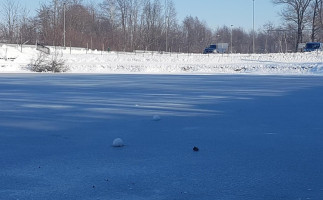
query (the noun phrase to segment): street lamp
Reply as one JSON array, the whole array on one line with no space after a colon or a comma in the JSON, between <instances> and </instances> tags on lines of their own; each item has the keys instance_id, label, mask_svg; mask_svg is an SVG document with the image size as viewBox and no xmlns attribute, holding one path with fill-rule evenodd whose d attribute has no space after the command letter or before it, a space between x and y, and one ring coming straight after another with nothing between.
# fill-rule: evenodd
<instances>
[{"instance_id":1,"label":"street lamp","mask_svg":"<svg viewBox=\"0 0 323 200\"><path fill-rule=\"evenodd\" d=\"M219 43L220 41L220 35L218 33L216 36L216 42Z\"/></svg>"},{"instance_id":2,"label":"street lamp","mask_svg":"<svg viewBox=\"0 0 323 200\"><path fill-rule=\"evenodd\" d=\"M255 53L255 13L254 15L255 11L254 13L255 9L255 0L253 0L253 53Z\"/></svg>"},{"instance_id":3,"label":"street lamp","mask_svg":"<svg viewBox=\"0 0 323 200\"><path fill-rule=\"evenodd\" d=\"M168 16L167 8L168 6L167 5L168 1L166 0L165 1L165 27L166 31L165 29L166 41L166 45L165 50L167 53L168 49L168 18L167 14Z\"/></svg>"},{"instance_id":4,"label":"street lamp","mask_svg":"<svg viewBox=\"0 0 323 200\"><path fill-rule=\"evenodd\" d=\"M231 43L230 41L231 45L231 55L232 53L233 48L232 50L233 46L232 48L233 45L232 44L232 40L233 30L233 25L231 25Z\"/></svg>"},{"instance_id":5,"label":"street lamp","mask_svg":"<svg viewBox=\"0 0 323 200\"><path fill-rule=\"evenodd\" d=\"M64 11L64 31L63 35L64 41L64 48L66 48L66 17L65 13L66 9L66 3L63 3Z\"/></svg>"}]
</instances>

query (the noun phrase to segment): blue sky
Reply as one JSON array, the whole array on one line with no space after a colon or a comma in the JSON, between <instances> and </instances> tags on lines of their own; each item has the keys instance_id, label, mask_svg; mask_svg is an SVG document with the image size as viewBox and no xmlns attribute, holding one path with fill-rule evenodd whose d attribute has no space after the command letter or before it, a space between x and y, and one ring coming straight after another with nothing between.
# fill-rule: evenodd
<instances>
[{"instance_id":1,"label":"blue sky","mask_svg":"<svg viewBox=\"0 0 323 200\"><path fill-rule=\"evenodd\" d=\"M229 26L234 24L234 27L241 27L251 31L253 23L253 0L174 0L179 20L183 20L186 16L190 15L195 17L196 16L201 20L206 22L211 28L215 28L219 26L225 25ZM276 25L280 25L280 18L278 13L281 7L272 5L271 0L255 0L255 29L261 28L264 24L268 22L272 22ZM32 10L38 7L39 2L45 2L45 0L18 0L29 9ZM104 0L84 0L84 2L95 2L100 3ZM164 4L164 0L160 1Z\"/></svg>"},{"instance_id":2,"label":"blue sky","mask_svg":"<svg viewBox=\"0 0 323 200\"><path fill-rule=\"evenodd\" d=\"M209 26L215 28L218 26L226 25L228 26L233 25L236 27L242 27L248 30L252 29L253 23L253 0L186 0L174 0L178 13L179 19L183 19L186 15L198 16L201 20L205 20ZM271 0L255 0L255 29L260 28L266 23L270 21L277 25L280 24L280 17L278 13L281 7L275 6L271 3Z\"/></svg>"}]
</instances>

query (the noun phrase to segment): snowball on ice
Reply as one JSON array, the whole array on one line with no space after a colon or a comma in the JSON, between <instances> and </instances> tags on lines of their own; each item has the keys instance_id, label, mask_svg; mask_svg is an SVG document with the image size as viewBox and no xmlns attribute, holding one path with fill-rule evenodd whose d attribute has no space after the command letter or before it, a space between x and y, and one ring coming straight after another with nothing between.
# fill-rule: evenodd
<instances>
[{"instance_id":1,"label":"snowball on ice","mask_svg":"<svg viewBox=\"0 0 323 200\"><path fill-rule=\"evenodd\" d=\"M153 118L154 121L158 121L162 119L161 118L159 115L154 115Z\"/></svg>"},{"instance_id":2,"label":"snowball on ice","mask_svg":"<svg viewBox=\"0 0 323 200\"><path fill-rule=\"evenodd\" d=\"M117 138L113 140L113 142L112 146L115 147L123 147L124 145L124 143L122 139L121 138Z\"/></svg>"}]
</instances>

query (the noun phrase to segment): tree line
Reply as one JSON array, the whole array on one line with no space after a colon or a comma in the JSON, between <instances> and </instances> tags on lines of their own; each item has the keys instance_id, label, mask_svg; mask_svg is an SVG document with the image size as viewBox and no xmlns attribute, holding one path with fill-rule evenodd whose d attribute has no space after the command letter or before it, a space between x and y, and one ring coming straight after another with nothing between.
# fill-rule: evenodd
<instances>
[{"instance_id":1,"label":"tree line","mask_svg":"<svg viewBox=\"0 0 323 200\"><path fill-rule=\"evenodd\" d=\"M268 23L260 29L253 31L247 31L240 27L224 26L213 29L197 17L187 16L183 21L179 22L173 0L103 0L98 4L85 3L81 0L51 0L39 5L35 15L31 16L29 11L25 9L15 0L4 0L0 6L2 20L0 22L0 42L23 44L34 44L38 41L46 45L82 47L92 49L122 51L130 51L139 50L196 53L201 53L206 46L213 43L232 43L232 52L239 53L253 53L253 38L255 38L255 53L289 52L298 50L298 44L310 41L323 41L323 5L322 0L272 0L272 4L281 5L282 24L278 26Z\"/></svg>"}]
</instances>

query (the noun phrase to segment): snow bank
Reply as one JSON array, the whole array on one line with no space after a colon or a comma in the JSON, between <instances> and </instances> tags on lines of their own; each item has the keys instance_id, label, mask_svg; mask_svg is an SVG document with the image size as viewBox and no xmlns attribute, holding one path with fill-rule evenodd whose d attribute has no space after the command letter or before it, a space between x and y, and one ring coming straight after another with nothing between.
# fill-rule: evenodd
<instances>
[{"instance_id":1,"label":"snow bank","mask_svg":"<svg viewBox=\"0 0 323 200\"><path fill-rule=\"evenodd\" d=\"M51 48L51 52L61 55L65 61L69 69L68 73L119 73L164 74L249 74L302 75L319 75L323 74L323 52L301 53L275 54L211 54L213 55L193 54L165 53L163 54L151 52L147 53L104 52L98 51L86 51L85 49L75 48L69 49ZM36 49L30 46L21 49L19 46L12 46L2 45L0 49L0 72L12 72L25 73L30 72L28 65L33 59L37 58L38 53Z\"/></svg>"}]
</instances>

